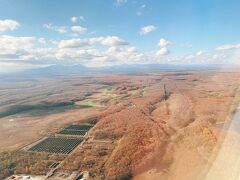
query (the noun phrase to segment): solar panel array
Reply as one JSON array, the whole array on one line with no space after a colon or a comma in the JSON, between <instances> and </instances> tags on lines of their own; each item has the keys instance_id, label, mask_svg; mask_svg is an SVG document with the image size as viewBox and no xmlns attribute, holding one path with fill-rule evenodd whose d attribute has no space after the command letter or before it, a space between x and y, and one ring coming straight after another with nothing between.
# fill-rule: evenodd
<instances>
[{"instance_id":1,"label":"solar panel array","mask_svg":"<svg viewBox=\"0 0 240 180\"><path fill-rule=\"evenodd\" d=\"M68 154L75 148L84 140L79 138L74 138L56 137L48 137L36 145L30 148L29 150L31 151L42 152L55 153Z\"/></svg>"},{"instance_id":2,"label":"solar panel array","mask_svg":"<svg viewBox=\"0 0 240 180\"><path fill-rule=\"evenodd\" d=\"M65 129L76 130L86 130L87 131L91 129L92 127L92 125L88 125L82 124L84 125L71 125L65 128Z\"/></svg>"},{"instance_id":3,"label":"solar panel array","mask_svg":"<svg viewBox=\"0 0 240 180\"><path fill-rule=\"evenodd\" d=\"M76 130L64 129L63 130L59 132L59 134L72 135L78 135L83 136L88 132L84 130L83 131L81 130Z\"/></svg>"},{"instance_id":4,"label":"solar panel array","mask_svg":"<svg viewBox=\"0 0 240 180\"><path fill-rule=\"evenodd\" d=\"M48 137L40 142L29 149L28 148L29 151L42 152L55 153L68 154L82 142L84 138L83 136L85 136L89 130L93 127L93 125L97 123L97 121L96 120L93 120L89 121L89 124L73 124L66 127L56 134L60 134L58 136L52 136ZM73 135L71 136L63 136L65 135ZM61 133L61 136L59 136L60 135Z\"/></svg>"},{"instance_id":5,"label":"solar panel array","mask_svg":"<svg viewBox=\"0 0 240 180\"><path fill-rule=\"evenodd\" d=\"M65 128L58 133L58 134L71 135L78 135L83 136L94 126L90 125L83 124L81 125L71 125Z\"/></svg>"}]
</instances>

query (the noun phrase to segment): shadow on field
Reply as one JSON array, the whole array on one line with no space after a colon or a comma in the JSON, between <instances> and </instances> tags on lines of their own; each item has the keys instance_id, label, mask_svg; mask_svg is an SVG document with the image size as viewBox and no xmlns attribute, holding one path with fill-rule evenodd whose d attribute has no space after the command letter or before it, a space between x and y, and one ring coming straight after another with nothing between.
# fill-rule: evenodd
<instances>
[{"instance_id":1,"label":"shadow on field","mask_svg":"<svg viewBox=\"0 0 240 180\"><path fill-rule=\"evenodd\" d=\"M26 113L33 116L40 116L57 113L60 112L64 112L73 109L78 109L87 108L90 106L83 106L75 105L75 101L69 101L65 102L42 102L38 104L32 104L15 105L10 107L5 110L0 112L0 118L1 118L13 115Z\"/></svg>"}]
</instances>

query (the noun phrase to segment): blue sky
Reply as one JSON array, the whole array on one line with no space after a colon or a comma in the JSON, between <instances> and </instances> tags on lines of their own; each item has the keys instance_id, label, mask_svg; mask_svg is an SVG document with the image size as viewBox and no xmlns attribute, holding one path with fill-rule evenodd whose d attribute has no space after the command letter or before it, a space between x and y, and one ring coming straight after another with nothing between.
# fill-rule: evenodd
<instances>
[{"instance_id":1,"label":"blue sky","mask_svg":"<svg viewBox=\"0 0 240 180\"><path fill-rule=\"evenodd\" d=\"M171 63L175 64L228 63L239 63L240 38L239 34L240 30L240 0L234 0L127 0L17 0L0 0L0 70L30 68L36 66L43 66L51 64L82 64L88 66L100 66L131 63Z\"/></svg>"}]
</instances>

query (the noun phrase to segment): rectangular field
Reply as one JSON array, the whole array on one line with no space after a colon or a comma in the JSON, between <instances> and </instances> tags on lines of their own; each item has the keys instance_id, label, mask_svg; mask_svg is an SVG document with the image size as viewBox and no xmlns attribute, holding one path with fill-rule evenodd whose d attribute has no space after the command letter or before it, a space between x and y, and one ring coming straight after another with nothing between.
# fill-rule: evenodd
<instances>
[{"instance_id":1,"label":"rectangular field","mask_svg":"<svg viewBox=\"0 0 240 180\"><path fill-rule=\"evenodd\" d=\"M83 141L83 139L77 138L73 138L55 137L49 137L45 139L29 149L29 151L43 152L54 153L68 154L75 148Z\"/></svg>"}]
</instances>

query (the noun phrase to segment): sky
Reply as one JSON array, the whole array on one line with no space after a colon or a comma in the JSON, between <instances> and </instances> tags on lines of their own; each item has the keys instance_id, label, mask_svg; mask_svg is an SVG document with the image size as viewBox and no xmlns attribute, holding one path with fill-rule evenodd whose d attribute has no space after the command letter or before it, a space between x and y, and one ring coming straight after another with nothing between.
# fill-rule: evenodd
<instances>
[{"instance_id":1,"label":"sky","mask_svg":"<svg viewBox=\"0 0 240 180\"><path fill-rule=\"evenodd\" d=\"M73 65L78 64L95 67L128 64L239 64L240 50L240 0L234 0L117 0L8 0L0 0L0 71L14 71L47 66L55 64Z\"/></svg>"}]
</instances>

